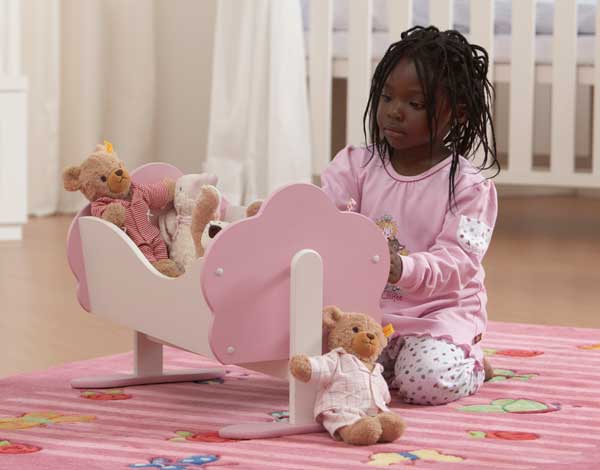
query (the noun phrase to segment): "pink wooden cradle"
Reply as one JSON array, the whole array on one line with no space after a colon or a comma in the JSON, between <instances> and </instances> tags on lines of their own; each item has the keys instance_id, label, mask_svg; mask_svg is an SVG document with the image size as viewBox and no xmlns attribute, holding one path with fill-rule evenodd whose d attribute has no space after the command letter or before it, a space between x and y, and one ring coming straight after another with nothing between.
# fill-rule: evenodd
<instances>
[{"instance_id":1,"label":"pink wooden cradle","mask_svg":"<svg viewBox=\"0 0 600 470\"><path fill-rule=\"evenodd\" d=\"M307 184L293 184L274 192L264 203L256 216L242 220L243 207L228 208L227 219L234 222L223 230L200 259L179 279L169 278L156 271L125 233L112 224L91 216L88 205L76 215L69 230L67 246L70 266L78 281L77 297L83 309L135 330L135 370L129 375L75 379L71 382L74 388L100 388L166 382L199 380L224 376L224 368L170 372L163 370L162 347L167 345L217 359L221 364L234 364L287 380L289 356L296 354L319 355L322 351L322 307L333 303L344 310L367 312L380 321L379 299L387 278L388 250L384 237L372 221L360 214L338 211L318 187ZM319 430L313 418L314 387L290 380L290 422L231 426L220 431L223 436L235 438L272 436ZM142 167L131 173L135 182L148 183L167 177L177 179L182 173L168 164L154 163Z\"/></svg>"}]
</instances>

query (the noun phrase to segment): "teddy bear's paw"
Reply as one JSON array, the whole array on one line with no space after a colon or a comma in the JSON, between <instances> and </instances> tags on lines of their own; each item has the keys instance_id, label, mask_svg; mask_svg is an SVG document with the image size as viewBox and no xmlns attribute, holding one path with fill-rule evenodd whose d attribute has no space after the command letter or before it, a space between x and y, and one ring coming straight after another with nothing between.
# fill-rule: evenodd
<instances>
[{"instance_id":1,"label":"teddy bear's paw","mask_svg":"<svg viewBox=\"0 0 600 470\"><path fill-rule=\"evenodd\" d=\"M310 361L308 357L304 355L300 355L291 357L289 367L290 367L290 371L295 378L304 382L308 382L310 379L312 374Z\"/></svg>"},{"instance_id":2,"label":"teddy bear's paw","mask_svg":"<svg viewBox=\"0 0 600 470\"><path fill-rule=\"evenodd\" d=\"M356 422L351 425L345 426L338 431L340 436L345 443L352 445L372 445L378 442L381 437L383 431L379 419L376 417L365 417Z\"/></svg>"},{"instance_id":3,"label":"teddy bear's paw","mask_svg":"<svg viewBox=\"0 0 600 470\"><path fill-rule=\"evenodd\" d=\"M169 259L162 259L152 263L155 268L160 272L165 275L169 277L174 277L172 278L178 277L183 274L182 270L179 267L173 260Z\"/></svg>"},{"instance_id":4,"label":"teddy bear's paw","mask_svg":"<svg viewBox=\"0 0 600 470\"><path fill-rule=\"evenodd\" d=\"M114 224L120 228L124 227L126 216L126 210L121 204L117 203L112 203L107 206L102 215L103 219Z\"/></svg>"},{"instance_id":5,"label":"teddy bear's paw","mask_svg":"<svg viewBox=\"0 0 600 470\"><path fill-rule=\"evenodd\" d=\"M259 200L251 203L246 209L246 217L251 217L255 215L259 212L262 202L263 201Z\"/></svg>"},{"instance_id":6,"label":"teddy bear's paw","mask_svg":"<svg viewBox=\"0 0 600 470\"><path fill-rule=\"evenodd\" d=\"M378 415L377 417L382 429L382 433L378 441L378 442L385 443L392 442L401 437L405 429L405 423L399 416L392 412L386 412Z\"/></svg>"}]
</instances>

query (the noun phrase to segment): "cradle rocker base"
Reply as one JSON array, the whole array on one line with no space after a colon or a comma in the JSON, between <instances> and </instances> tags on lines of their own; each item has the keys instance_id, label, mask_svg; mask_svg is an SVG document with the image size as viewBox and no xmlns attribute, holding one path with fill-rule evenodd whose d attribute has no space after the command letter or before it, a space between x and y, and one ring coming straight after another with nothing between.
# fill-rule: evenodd
<instances>
[{"instance_id":1,"label":"cradle rocker base","mask_svg":"<svg viewBox=\"0 0 600 470\"><path fill-rule=\"evenodd\" d=\"M225 369L217 365L213 367L185 370L163 371L163 345L157 340L139 332L134 333L134 374L120 374L105 376L76 378L71 381L71 386L78 389L83 388L91 389L96 388L111 388L164 383L185 382L223 378L226 373Z\"/></svg>"},{"instance_id":2,"label":"cradle rocker base","mask_svg":"<svg viewBox=\"0 0 600 470\"><path fill-rule=\"evenodd\" d=\"M71 383L72 388L80 389L109 388L114 388L139 385L145 385L165 383L186 382L216 379L221 378L225 376L225 369L221 368L211 368L209 369L177 370L176 372L167 372L157 375L142 376L133 374L127 374L93 377L88 377L73 379Z\"/></svg>"},{"instance_id":3,"label":"cradle rocker base","mask_svg":"<svg viewBox=\"0 0 600 470\"><path fill-rule=\"evenodd\" d=\"M268 423L247 423L227 426L219 430L219 436L223 438L232 439L248 439L271 438L292 435L324 432L325 430L321 425L315 422L306 424L294 424L282 422L270 422Z\"/></svg>"}]
</instances>

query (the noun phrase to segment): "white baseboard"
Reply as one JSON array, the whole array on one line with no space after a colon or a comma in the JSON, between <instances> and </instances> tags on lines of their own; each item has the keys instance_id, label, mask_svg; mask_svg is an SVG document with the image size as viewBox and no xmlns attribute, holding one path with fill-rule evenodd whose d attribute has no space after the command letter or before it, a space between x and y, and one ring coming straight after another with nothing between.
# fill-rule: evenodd
<instances>
[{"instance_id":1,"label":"white baseboard","mask_svg":"<svg viewBox=\"0 0 600 470\"><path fill-rule=\"evenodd\" d=\"M22 239L22 225L0 225L0 241L13 241Z\"/></svg>"}]
</instances>

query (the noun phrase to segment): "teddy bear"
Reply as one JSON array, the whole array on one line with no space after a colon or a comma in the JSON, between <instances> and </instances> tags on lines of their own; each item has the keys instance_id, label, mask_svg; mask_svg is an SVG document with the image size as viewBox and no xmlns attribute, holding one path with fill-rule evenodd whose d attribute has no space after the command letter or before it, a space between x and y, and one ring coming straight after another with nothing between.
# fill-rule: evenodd
<instances>
[{"instance_id":1,"label":"teddy bear","mask_svg":"<svg viewBox=\"0 0 600 470\"><path fill-rule=\"evenodd\" d=\"M161 238L159 230L150 220L151 210L161 210L174 200L175 182L169 179L153 184L138 184L133 182L128 171L109 142L105 141L104 145L97 145L95 150L78 166L70 166L63 171L63 184L66 191L80 191L91 202L91 214L114 224L125 231L155 268L161 273L170 277L176 277L182 273L174 261L169 259L165 242Z\"/></svg>"},{"instance_id":2,"label":"teddy bear","mask_svg":"<svg viewBox=\"0 0 600 470\"><path fill-rule=\"evenodd\" d=\"M196 205L192 212L191 232L196 250L196 257L203 257L205 252L209 245L215 237L229 223L221 219L220 209L223 199L221 194L216 187L209 185L204 185L201 189ZM246 208L245 213L246 217L251 217L257 214L263 202L259 200L253 202Z\"/></svg>"},{"instance_id":3,"label":"teddy bear","mask_svg":"<svg viewBox=\"0 0 600 470\"><path fill-rule=\"evenodd\" d=\"M191 229L192 223L192 213L197 204L202 204L201 188L206 185L215 186L218 180L215 175L204 173L199 174L190 174L182 176L176 181L175 195L172 208L158 217L159 227L162 237L165 241L169 250L169 258L176 262L181 271L187 271L192 263L197 258L196 251Z\"/></svg>"},{"instance_id":4,"label":"teddy bear","mask_svg":"<svg viewBox=\"0 0 600 470\"><path fill-rule=\"evenodd\" d=\"M382 375L383 366L375 361L388 342L380 324L364 313L345 313L334 305L324 308L323 324L328 334L328 353L318 356L297 355L290 359L290 372L297 379L303 382L318 384L318 391L314 411L315 419L323 425L333 438L352 445L371 445L377 443L393 442L403 434L405 427L403 420L389 409L387 405L391 399L387 384Z\"/></svg>"}]
</instances>

